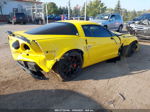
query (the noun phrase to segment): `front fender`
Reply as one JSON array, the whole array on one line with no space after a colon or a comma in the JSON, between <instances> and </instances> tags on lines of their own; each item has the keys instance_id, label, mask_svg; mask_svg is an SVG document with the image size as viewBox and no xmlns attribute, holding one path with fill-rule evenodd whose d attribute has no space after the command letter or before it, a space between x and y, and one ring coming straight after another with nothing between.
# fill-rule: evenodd
<instances>
[{"instance_id":1,"label":"front fender","mask_svg":"<svg viewBox=\"0 0 150 112\"><path fill-rule=\"evenodd\" d=\"M129 34L125 34L127 35L123 35L121 36L122 44L123 46L127 46L131 44L131 43L135 41L138 42L138 41L137 37L133 36Z\"/></svg>"}]
</instances>

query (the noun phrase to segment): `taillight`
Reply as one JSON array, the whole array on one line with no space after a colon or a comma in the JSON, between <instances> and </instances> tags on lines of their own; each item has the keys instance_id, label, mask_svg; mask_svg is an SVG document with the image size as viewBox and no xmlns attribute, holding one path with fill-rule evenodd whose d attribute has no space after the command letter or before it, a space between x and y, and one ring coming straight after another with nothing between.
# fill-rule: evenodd
<instances>
[{"instance_id":1,"label":"taillight","mask_svg":"<svg viewBox=\"0 0 150 112\"><path fill-rule=\"evenodd\" d=\"M22 50L30 50L30 48L27 44L23 43L21 46Z\"/></svg>"},{"instance_id":2,"label":"taillight","mask_svg":"<svg viewBox=\"0 0 150 112\"><path fill-rule=\"evenodd\" d=\"M20 45L18 40L16 40L12 45L13 48L16 49L16 50L20 48Z\"/></svg>"},{"instance_id":3,"label":"taillight","mask_svg":"<svg viewBox=\"0 0 150 112\"><path fill-rule=\"evenodd\" d=\"M30 50L30 47L26 44L23 45L24 50Z\"/></svg>"}]
</instances>

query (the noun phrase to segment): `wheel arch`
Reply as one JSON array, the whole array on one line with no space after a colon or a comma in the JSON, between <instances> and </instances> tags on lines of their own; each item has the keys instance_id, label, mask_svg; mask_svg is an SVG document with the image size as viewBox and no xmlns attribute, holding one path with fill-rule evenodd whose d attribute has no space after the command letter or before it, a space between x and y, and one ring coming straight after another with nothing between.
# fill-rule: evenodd
<instances>
[{"instance_id":1,"label":"wheel arch","mask_svg":"<svg viewBox=\"0 0 150 112\"><path fill-rule=\"evenodd\" d=\"M67 51L63 53L64 54L60 57L64 57L62 56L65 55L67 53L73 52L77 52L81 54L83 60L84 58L84 52L80 49L71 49Z\"/></svg>"},{"instance_id":2,"label":"wheel arch","mask_svg":"<svg viewBox=\"0 0 150 112\"><path fill-rule=\"evenodd\" d=\"M123 43L119 49L119 52L121 56L123 56L125 52L125 49L130 45L133 43L138 43L138 41L137 40L133 40L135 41L130 41L132 42L128 43L128 45L123 45Z\"/></svg>"},{"instance_id":3,"label":"wheel arch","mask_svg":"<svg viewBox=\"0 0 150 112\"><path fill-rule=\"evenodd\" d=\"M66 50L57 57L56 58L57 61L55 62L57 62L66 54L70 52L77 52L81 54L83 60L84 62L84 51L80 49L68 49L70 50Z\"/></svg>"},{"instance_id":4,"label":"wheel arch","mask_svg":"<svg viewBox=\"0 0 150 112\"><path fill-rule=\"evenodd\" d=\"M77 52L81 54L83 62L84 64L84 51L80 49L69 49L71 50L67 50L64 52L58 57L57 58L55 63L53 64L52 69L55 69L56 64L57 64L62 57L66 54L72 52Z\"/></svg>"}]
</instances>

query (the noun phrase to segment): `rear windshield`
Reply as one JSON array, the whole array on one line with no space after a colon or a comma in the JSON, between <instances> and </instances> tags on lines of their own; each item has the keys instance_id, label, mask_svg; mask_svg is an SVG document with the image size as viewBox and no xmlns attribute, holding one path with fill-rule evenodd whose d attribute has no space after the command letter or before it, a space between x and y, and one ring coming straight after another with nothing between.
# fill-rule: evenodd
<instances>
[{"instance_id":1,"label":"rear windshield","mask_svg":"<svg viewBox=\"0 0 150 112\"><path fill-rule=\"evenodd\" d=\"M76 28L73 24L69 23L61 22L55 22L48 24L31 30L30 30L26 32L27 34L40 35L78 35L78 32Z\"/></svg>"}]
</instances>

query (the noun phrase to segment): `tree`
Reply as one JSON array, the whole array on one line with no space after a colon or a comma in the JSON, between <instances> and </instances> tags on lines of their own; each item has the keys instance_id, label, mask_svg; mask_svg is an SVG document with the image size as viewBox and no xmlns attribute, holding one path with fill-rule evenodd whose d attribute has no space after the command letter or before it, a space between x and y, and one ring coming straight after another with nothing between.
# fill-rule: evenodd
<instances>
[{"instance_id":1,"label":"tree","mask_svg":"<svg viewBox=\"0 0 150 112\"><path fill-rule=\"evenodd\" d=\"M50 2L47 4L48 14L58 14L59 12L57 5L53 2Z\"/></svg>"},{"instance_id":2,"label":"tree","mask_svg":"<svg viewBox=\"0 0 150 112\"><path fill-rule=\"evenodd\" d=\"M118 0L118 1L115 8L114 12L116 13L120 13L120 15L122 11L121 6L120 0Z\"/></svg>"},{"instance_id":3,"label":"tree","mask_svg":"<svg viewBox=\"0 0 150 112\"><path fill-rule=\"evenodd\" d=\"M124 21L128 21L129 19L129 13L127 9L122 9L122 13L123 19Z\"/></svg>"},{"instance_id":4,"label":"tree","mask_svg":"<svg viewBox=\"0 0 150 112\"><path fill-rule=\"evenodd\" d=\"M4 4L4 0L1 0L0 3L0 14L3 15L3 13L2 8Z\"/></svg>"},{"instance_id":5,"label":"tree","mask_svg":"<svg viewBox=\"0 0 150 112\"><path fill-rule=\"evenodd\" d=\"M90 16L94 16L94 18L97 14L104 13L106 10L106 6L104 5L105 4L100 1L102 0L92 0L94 1L90 1L87 5L87 15Z\"/></svg>"},{"instance_id":6,"label":"tree","mask_svg":"<svg viewBox=\"0 0 150 112\"><path fill-rule=\"evenodd\" d=\"M68 12L68 8L66 7L59 7L58 10L58 14L67 14Z\"/></svg>"},{"instance_id":7,"label":"tree","mask_svg":"<svg viewBox=\"0 0 150 112\"><path fill-rule=\"evenodd\" d=\"M108 13L113 13L114 11L114 9L112 8L107 8L106 11Z\"/></svg>"},{"instance_id":8,"label":"tree","mask_svg":"<svg viewBox=\"0 0 150 112\"><path fill-rule=\"evenodd\" d=\"M80 15L83 16L84 16L85 12L85 2L82 8L81 7Z\"/></svg>"},{"instance_id":9,"label":"tree","mask_svg":"<svg viewBox=\"0 0 150 112\"><path fill-rule=\"evenodd\" d=\"M80 7L81 6L77 5L73 8L72 13L72 14L75 18L76 17L80 15Z\"/></svg>"},{"instance_id":10,"label":"tree","mask_svg":"<svg viewBox=\"0 0 150 112\"><path fill-rule=\"evenodd\" d=\"M138 16L136 11L134 10L132 11L130 11L129 14L129 20L131 20Z\"/></svg>"}]
</instances>

